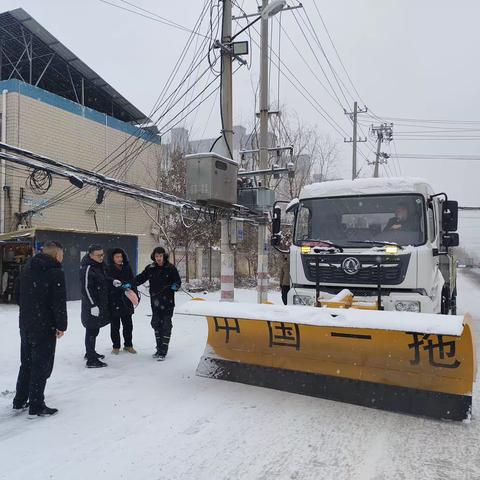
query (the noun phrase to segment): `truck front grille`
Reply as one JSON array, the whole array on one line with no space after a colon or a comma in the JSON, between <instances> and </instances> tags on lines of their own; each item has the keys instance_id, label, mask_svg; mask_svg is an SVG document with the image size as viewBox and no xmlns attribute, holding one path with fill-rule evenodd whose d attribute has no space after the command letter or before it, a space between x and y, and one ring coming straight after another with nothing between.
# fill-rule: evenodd
<instances>
[{"instance_id":1,"label":"truck front grille","mask_svg":"<svg viewBox=\"0 0 480 480\"><path fill-rule=\"evenodd\" d=\"M318 255L318 273L316 266L316 255L303 255L302 259L305 275L308 281L312 282L316 282L317 276L320 283L337 284L351 284L376 285L380 282L383 285L397 285L403 283L407 271L410 258L410 254L392 256L380 255L323 255ZM351 274L347 273L343 267L343 262L348 258L356 258L360 263L360 267L357 273ZM381 260L379 269L377 259Z\"/></svg>"}]
</instances>

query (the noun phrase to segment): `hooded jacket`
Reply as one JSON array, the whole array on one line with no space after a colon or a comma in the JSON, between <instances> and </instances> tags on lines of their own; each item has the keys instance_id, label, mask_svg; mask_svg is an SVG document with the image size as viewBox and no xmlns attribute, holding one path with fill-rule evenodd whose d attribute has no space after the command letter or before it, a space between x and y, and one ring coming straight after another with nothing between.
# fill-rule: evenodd
<instances>
[{"instance_id":1,"label":"hooded jacket","mask_svg":"<svg viewBox=\"0 0 480 480\"><path fill-rule=\"evenodd\" d=\"M61 263L47 254L40 253L29 259L20 276L19 289L19 325L20 329L27 332L48 333L56 330L67 331L67 319L66 296L65 278Z\"/></svg>"},{"instance_id":2,"label":"hooded jacket","mask_svg":"<svg viewBox=\"0 0 480 480\"><path fill-rule=\"evenodd\" d=\"M135 279L129 261L128 256L124 250L120 248L117 248L109 252L107 269L106 269L109 280L118 280L123 284L129 283L139 299L140 299L135 283ZM110 290L109 306L111 317L121 317L127 315L132 315L134 312L134 308L131 301L126 297L124 289L119 287L116 288L112 286ZM120 268L115 265L113 261L113 256L118 253L121 253L123 258L123 263Z\"/></svg>"},{"instance_id":3,"label":"hooded jacket","mask_svg":"<svg viewBox=\"0 0 480 480\"><path fill-rule=\"evenodd\" d=\"M173 284L176 284L178 290L181 285L181 278L175 266L167 260L161 268L155 261L147 266L135 279L135 284L140 285L149 280L149 291L152 310L153 313L158 312L169 316L173 315L175 305Z\"/></svg>"},{"instance_id":4,"label":"hooded jacket","mask_svg":"<svg viewBox=\"0 0 480 480\"><path fill-rule=\"evenodd\" d=\"M88 253L81 259L80 278L82 299L81 302L81 320L84 327L90 329L100 328L110 323L109 302L109 296L111 284L106 275L106 268L104 263L97 262L90 258ZM93 316L91 310L94 307L98 307L99 311L99 316Z\"/></svg>"}]
</instances>

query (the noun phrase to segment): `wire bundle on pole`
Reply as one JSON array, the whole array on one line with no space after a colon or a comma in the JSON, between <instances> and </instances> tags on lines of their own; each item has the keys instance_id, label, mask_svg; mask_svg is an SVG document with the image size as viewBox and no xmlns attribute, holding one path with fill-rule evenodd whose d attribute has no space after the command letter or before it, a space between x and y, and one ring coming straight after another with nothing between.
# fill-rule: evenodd
<instances>
[{"instance_id":1,"label":"wire bundle on pole","mask_svg":"<svg viewBox=\"0 0 480 480\"><path fill-rule=\"evenodd\" d=\"M43 195L47 193L50 189L53 182L51 173L45 170L34 168L29 174L26 180L26 184L32 191L38 195Z\"/></svg>"}]
</instances>

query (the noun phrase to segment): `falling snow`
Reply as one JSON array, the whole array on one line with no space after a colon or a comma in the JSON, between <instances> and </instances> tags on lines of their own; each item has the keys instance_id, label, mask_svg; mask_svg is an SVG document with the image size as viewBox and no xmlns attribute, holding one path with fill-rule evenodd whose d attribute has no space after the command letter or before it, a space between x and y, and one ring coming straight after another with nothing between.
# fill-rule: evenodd
<instances>
[{"instance_id":1,"label":"falling snow","mask_svg":"<svg viewBox=\"0 0 480 480\"><path fill-rule=\"evenodd\" d=\"M80 323L78 302L69 303L70 327L65 337L59 341L55 368L46 390L47 404L61 409L56 417L28 420L25 414L13 414L11 408L19 357L19 347L16 306L0 307L2 361L0 367L0 480L49 479L84 480L88 478L103 479L211 479L396 480L480 479L480 463L478 449L480 442L480 400L474 395L472 422L461 423L432 420L387 412L267 389L197 377L195 370L205 346L207 332L205 319L175 314L171 350L165 362L156 362L150 357L154 350L153 332L149 324L149 302L143 299L134 318L134 345L139 354L111 356L108 328L102 329L97 345L100 352L106 354L109 367L101 370L86 370L83 361L83 329ZM476 326L480 320L480 293L473 280L463 275L460 279L459 297L460 309L473 311ZM236 290L237 301L255 302L256 292L252 290ZM179 293L176 303L181 304L188 298ZM280 303L279 293L270 296L275 303ZM218 299L218 294L208 294L208 300Z\"/></svg>"}]
</instances>

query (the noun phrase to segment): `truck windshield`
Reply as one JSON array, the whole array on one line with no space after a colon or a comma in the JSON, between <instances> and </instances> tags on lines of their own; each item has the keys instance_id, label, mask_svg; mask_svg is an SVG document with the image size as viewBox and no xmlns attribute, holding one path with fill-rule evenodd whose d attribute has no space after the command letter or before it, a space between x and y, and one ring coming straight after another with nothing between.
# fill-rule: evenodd
<instances>
[{"instance_id":1,"label":"truck windshield","mask_svg":"<svg viewBox=\"0 0 480 480\"><path fill-rule=\"evenodd\" d=\"M317 241L326 240L344 247L350 247L355 246L368 248L372 246L360 243L367 240L393 242L403 246L424 244L426 240L425 203L422 195L412 194L404 195L390 195L360 196L308 199L300 201L297 217L295 232L295 243L300 244L304 241ZM359 241L357 246L354 241Z\"/></svg>"}]
</instances>

